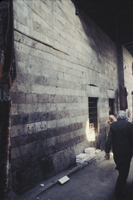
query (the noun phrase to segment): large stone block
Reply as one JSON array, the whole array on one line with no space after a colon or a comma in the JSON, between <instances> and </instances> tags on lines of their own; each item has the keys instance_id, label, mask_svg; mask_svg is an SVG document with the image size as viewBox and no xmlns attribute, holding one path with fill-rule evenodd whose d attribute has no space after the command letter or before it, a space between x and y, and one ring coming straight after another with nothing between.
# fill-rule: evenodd
<instances>
[{"instance_id":1,"label":"large stone block","mask_svg":"<svg viewBox=\"0 0 133 200\"><path fill-rule=\"evenodd\" d=\"M31 164L12 173L13 182L12 187L14 192L19 193L19 194L24 192L30 189L35 186L35 185L43 180L44 180L44 178L41 168L40 162L38 160L37 162L31 163Z\"/></svg>"}]
</instances>

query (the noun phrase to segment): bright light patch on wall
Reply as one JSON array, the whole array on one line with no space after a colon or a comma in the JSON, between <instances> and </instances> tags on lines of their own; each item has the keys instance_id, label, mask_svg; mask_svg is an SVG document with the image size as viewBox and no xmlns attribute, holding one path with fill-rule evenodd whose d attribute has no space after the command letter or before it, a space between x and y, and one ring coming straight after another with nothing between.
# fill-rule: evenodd
<instances>
[{"instance_id":1,"label":"bright light patch on wall","mask_svg":"<svg viewBox=\"0 0 133 200\"><path fill-rule=\"evenodd\" d=\"M90 124L89 121L89 119L87 119L86 124L86 136L88 141L91 142L91 141L94 142L95 140L95 133L94 124Z\"/></svg>"}]
</instances>

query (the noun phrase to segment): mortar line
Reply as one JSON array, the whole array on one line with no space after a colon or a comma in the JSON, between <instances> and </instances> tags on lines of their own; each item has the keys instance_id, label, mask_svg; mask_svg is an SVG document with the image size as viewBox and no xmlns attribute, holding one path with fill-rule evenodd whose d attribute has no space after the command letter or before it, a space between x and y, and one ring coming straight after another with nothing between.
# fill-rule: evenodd
<instances>
[{"instance_id":1,"label":"mortar line","mask_svg":"<svg viewBox=\"0 0 133 200\"><path fill-rule=\"evenodd\" d=\"M33 40L40 43L53 49L60 52L65 54L68 55L69 55L69 54L53 46L48 44L49 43L42 42L42 41L30 36L25 33L23 33L23 32L19 30L14 28L14 32L15 31Z\"/></svg>"}]
</instances>

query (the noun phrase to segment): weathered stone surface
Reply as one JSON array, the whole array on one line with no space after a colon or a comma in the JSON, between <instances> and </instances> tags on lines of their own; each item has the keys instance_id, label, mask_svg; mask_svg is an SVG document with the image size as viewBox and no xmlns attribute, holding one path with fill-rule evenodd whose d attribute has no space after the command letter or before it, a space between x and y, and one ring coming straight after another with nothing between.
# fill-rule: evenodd
<instances>
[{"instance_id":1,"label":"weathered stone surface","mask_svg":"<svg viewBox=\"0 0 133 200\"><path fill-rule=\"evenodd\" d=\"M33 187L38 183L43 180L44 180L44 179L41 168L40 161L39 161L32 163L23 168L20 169L12 173L13 183L12 185L14 192L18 193L22 193L27 190Z\"/></svg>"},{"instance_id":2,"label":"weathered stone surface","mask_svg":"<svg viewBox=\"0 0 133 200\"><path fill-rule=\"evenodd\" d=\"M69 132L79 130L79 131L83 129L83 124L81 123L75 123L77 124L73 124L70 126L69 124L69 126L54 128L50 128L46 130L37 132L37 133L26 135L14 137L11 138L11 144L12 148L21 147L19 146L25 145L32 142L36 141L37 143L40 140L45 140L45 139L54 137L60 135L65 134Z\"/></svg>"},{"instance_id":3,"label":"weathered stone surface","mask_svg":"<svg viewBox=\"0 0 133 200\"><path fill-rule=\"evenodd\" d=\"M13 188L15 192L22 192L30 188L35 184L65 169L75 163L75 155L81 153L85 147L92 145L98 148L104 148L106 122L109 114L109 106L108 102L109 98L114 98L115 102L114 108L116 115L119 108L118 95L118 78L123 81L123 77L117 71L127 64L132 65L132 58L123 46L123 55L121 50L92 21L85 16L81 15L80 18L75 15L75 7L71 0L53 1L48 0L44 1L14 1L14 29L15 50L17 74L16 80L11 90L12 109L11 116L11 133ZM88 109L88 97L94 97L98 98L97 110L98 110L98 135L95 142L87 141L86 132L86 124L89 116ZM129 80L133 77L128 75L133 72L130 66L127 73L124 71L126 79L125 83L126 87L130 88L128 98L129 106L132 107L132 97L131 99L132 84ZM125 59L122 63L122 55Z\"/></svg>"}]
</instances>

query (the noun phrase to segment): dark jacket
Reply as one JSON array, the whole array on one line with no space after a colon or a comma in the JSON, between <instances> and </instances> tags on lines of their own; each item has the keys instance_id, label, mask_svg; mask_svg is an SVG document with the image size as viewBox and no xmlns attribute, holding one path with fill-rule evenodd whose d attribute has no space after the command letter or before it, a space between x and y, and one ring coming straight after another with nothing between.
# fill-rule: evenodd
<instances>
[{"instance_id":1,"label":"dark jacket","mask_svg":"<svg viewBox=\"0 0 133 200\"><path fill-rule=\"evenodd\" d=\"M128 159L131 160L133 147L133 124L125 120L119 120L111 124L109 133L107 141L106 140L105 151L107 153L109 153L111 149L111 145L112 146L112 150L114 155L114 159L117 166L121 163L122 163L124 159Z\"/></svg>"}]
</instances>

